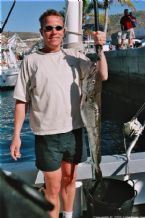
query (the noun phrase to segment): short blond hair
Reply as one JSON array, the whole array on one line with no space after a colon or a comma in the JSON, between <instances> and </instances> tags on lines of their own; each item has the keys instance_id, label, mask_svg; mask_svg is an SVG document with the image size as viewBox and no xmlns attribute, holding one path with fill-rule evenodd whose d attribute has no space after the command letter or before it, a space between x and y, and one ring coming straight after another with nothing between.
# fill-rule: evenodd
<instances>
[{"instance_id":1,"label":"short blond hair","mask_svg":"<svg viewBox=\"0 0 145 218\"><path fill-rule=\"evenodd\" d=\"M64 23L64 21L63 16L57 11L53 9L48 9L50 10L47 10L41 15L39 19L40 25L42 27L43 27L44 21L46 17L51 16L57 16L61 18Z\"/></svg>"}]
</instances>

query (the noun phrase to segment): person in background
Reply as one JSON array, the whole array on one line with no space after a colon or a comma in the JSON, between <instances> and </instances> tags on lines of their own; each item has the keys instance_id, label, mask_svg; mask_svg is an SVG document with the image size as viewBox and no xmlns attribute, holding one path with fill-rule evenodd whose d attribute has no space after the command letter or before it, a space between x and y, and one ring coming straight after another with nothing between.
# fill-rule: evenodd
<instances>
[{"instance_id":1,"label":"person in background","mask_svg":"<svg viewBox=\"0 0 145 218\"><path fill-rule=\"evenodd\" d=\"M129 14L128 9L125 9L124 12L124 16L121 17L120 21L122 33L121 46L119 47L123 48L125 45L125 40L128 39L128 47L131 47L132 48L134 43L133 42L134 37L135 39L135 34L133 25L132 20Z\"/></svg>"},{"instance_id":2,"label":"person in background","mask_svg":"<svg viewBox=\"0 0 145 218\"><path fill-rule=\"evenodd\" d=\"M54 210L49 213L51 218L58 218L59 216L60 206L59 195L61 195L63 207L63 218L72 218L73 214L73 208L75 193L76 172L78 163L86 161L85 148L82 141L82 132L83 124L80 113L81 85L81 75L84 75L94 69L99 75L101 80L107 80L108 76L108 71L106 59L102 50L101 55L101 59L96 63L89 60L84 54L79 52L74 49L64 49L61 47L65 31L63 18L56 10L47 10L39 17L40 25L40 32L44 41L44 47L41 49L31 54L24 57L18 77L14 92L14 98L16 99L15 114L13 139L10 147L12 159L16 160L21 157L20 149L21 143L20 134L27 110L29 107L30 117L30 125L32 130L35 135L35 144L36 164L37 168L43 171L45 184L46 187L45 194L46 199L54 205ZM103 45L106 41L106 33L99 31L93 33L95 44Z\"/></svg>"}]
</instances>

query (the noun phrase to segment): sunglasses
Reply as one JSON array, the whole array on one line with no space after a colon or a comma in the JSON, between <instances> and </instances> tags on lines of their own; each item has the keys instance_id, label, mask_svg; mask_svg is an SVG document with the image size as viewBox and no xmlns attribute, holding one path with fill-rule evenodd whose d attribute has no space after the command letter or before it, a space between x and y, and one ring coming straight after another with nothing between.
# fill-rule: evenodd
<instances>
[{"instance_id":1,"label":"sunglasses","mask_svg":"<svg viewBox=\"0 0 145 218\"><path fill-rule=\"evenodd\" d=\"M53 30L54 29L58 31L60 31L65 27L61 26L57 25L59 26L48 26L50 25L44 27L45 32L49 32Z\"/></svg>"}]
</instances>

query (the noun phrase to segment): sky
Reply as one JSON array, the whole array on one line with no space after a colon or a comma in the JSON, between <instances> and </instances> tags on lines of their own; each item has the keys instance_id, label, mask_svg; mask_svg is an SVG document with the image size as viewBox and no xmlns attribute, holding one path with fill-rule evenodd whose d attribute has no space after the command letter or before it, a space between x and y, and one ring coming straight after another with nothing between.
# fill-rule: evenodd
<instances>
[{"instance_id":1,"label":"sky","mask_svg":"<svg viewBox=\"0 0 145 218\"><path fill-rule=\"evenodd\" d=\"M42 13L46 10L51 8L55 9L59 11L65 6L65 0L24 0L16 0L16 3L7 23L4 29L4 31L23 32L39 32L39 18ZM0 11L3 13L0 13L0 25L2 26L3 23L13 3L13 0L0 0ZM124 8L127 8L127 6L123 6L119 5L116 0L116 3L111 6L110 9L109 14L123 14ZM145 10L145 0L132 0L133 3L137 11L141 10Z\"/></svg>"}]
</instances>

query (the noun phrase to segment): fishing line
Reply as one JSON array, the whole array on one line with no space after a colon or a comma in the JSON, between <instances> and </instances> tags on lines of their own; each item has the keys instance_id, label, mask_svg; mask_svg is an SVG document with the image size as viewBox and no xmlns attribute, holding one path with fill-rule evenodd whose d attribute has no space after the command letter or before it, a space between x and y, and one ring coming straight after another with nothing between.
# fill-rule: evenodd
<instances>
[{"instance_id":1,"label":"fishing line","mask_svg":"<svg viewBox=\"0 0 145 218\"><path fill-rule=\"evenodd\" d=\"M140 108L132 119L133 119L137 118L140 114L145 108L145 101L144 103Z\"/></svg>"}]
</instances>

